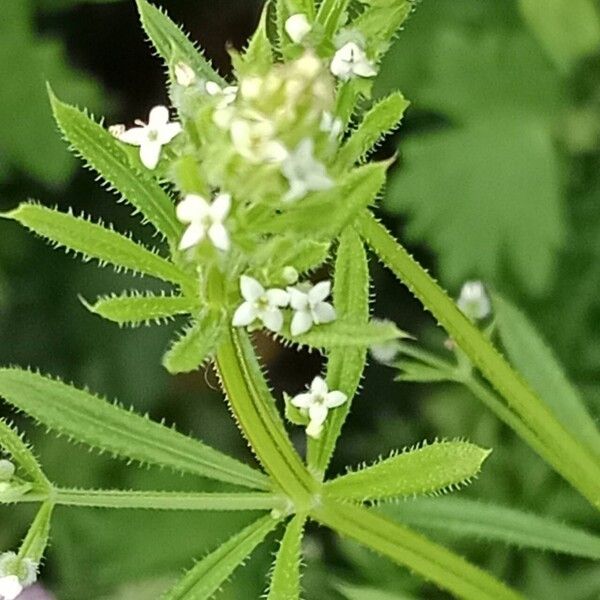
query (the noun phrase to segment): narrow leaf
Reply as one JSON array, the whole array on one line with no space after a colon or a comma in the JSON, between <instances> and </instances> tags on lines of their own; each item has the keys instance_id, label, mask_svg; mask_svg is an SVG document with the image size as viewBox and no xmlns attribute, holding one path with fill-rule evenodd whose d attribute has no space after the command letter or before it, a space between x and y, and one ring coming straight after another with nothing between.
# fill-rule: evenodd
<instances>
[{"instance_id":1,"label":"narrow leaf","mask_svg":"<svg viewBox=\"0 0 600 600\"><path fill-rule=\"evenodd\" d=\"M339 477L326 484L327 493L343 499L364 501L381 500L418 494L434 494L458 488L466 484L479 473L482 464L490 452L473 444L462 441L442 441L406 451L359 470Z\"/></svg>"},{"instance_id":2,"label":"narrow leaf","mask_svg":"<svg viewBox=\"0 0 600 600\"><path fill-rule=\"evenodd\" d=\"M109 402L88 392L38 374L15 368L0 369L0 394L7 402L26 413L46 427L92 447L107 451L114 455L148 464L160 465L179 471L258 489L269 489L268 479L257 471L200 442Z\"/></svg>"},{"instance_id":3,"label":"narrow leaf","mask_svg":"<svg viewBox=\"0 0 600 600\"><path fill-rule=\"evenodd\" d=\"M474 538L492 542L503 542L510 545L569 554L599 560L600 556L600 537L550 518L491 503L485 503L465 498L446 497L434 499L423 498L392 505L387 505L382 509L386 514L410 525L433 531L446 532L459 538Z\"/></svg>"},{"instance_id":4,"label":"narrow leaf","mask_svg":"<svg viewBox=\"0 0 600 600\"><path fill-rule=\"evenodd\" d=\"M184 296L165 295L157 296L150 293L133 292L117 296L100 297L92 306L84 301L85 306L92 312L106 319L122 325L134 326L156 322L162 322L178 315L189 314L194 308L193 302Z\"/></svg>"},{"instance_id":5,"label":"narrow leaf","mask_svg":"<svg viewBox=\"0 0 600 600\"><path fill-rule=\"evenodd\" d=\"M49 481L46 477L30 447L26 444L16 430L7 423L4 419L0 419L0 448L9 454L13 461L16 467L22 469L24 475L31 479L31 481L37 484L44 490L50 489L51 485Z\"/></svg>"},{"instance_id":6,"label":"narrow leaf","mask_svg":"<svg viewBox=\"0 0 600 600\"><path fill-rule=\"evenodd\" d=\"M325 424L324 430L319 440L308 439L308 462L315 471L323 475L329 463L342 428L350 409L352 400L357 391L367 359L367 344L356 347L337 347L328 352L327 371L327 382L330 390L339 390L346 394L349 400L330 414ZM367 325L369 317L369 269L364 245L358 234L352 228L347 228L341 236L336 257L333 296L339 320L352 320L358 325Z\"/></svg>"},{"instance_id":7,"label":"narrow leaf","mask_svg":"<svg viewBox=\"0 0 600 600\"><path fill-rule=\"evenodd\" d=\"M133 165L122 144L104 128L83 112L58 100L50 90L50 97L54 116L62 132L78 154L95 170L160 232L175 246L181 236L182 226L176 219L174 202L149 173L144 172Z\"/></svg>"},{"instance_id":8,"label":"narrow leaf","mask_svg":"<svg viewBox=\"0 0 600 600\"><path fill-rule=\"evenodd\" d=\"M78 217L33 203L22 203L14 210L3 215L20 223L35 233L47 239L56 246L81 254L85 260L97 260L101 265L112 264L117 268L147 275L169 282L186 285L190 278L176 266L148 249L121 234L98 223L93 222L82 216Z\"/></svg>"},{"instance_id":9,"label":"narrow leaf","mask_svg":"<svg viewBox=\"0 0 600 600\"><path fill-rule=\"evenodd\" d=\"M174 374L191 372L201 367L204 361L212 357L226 328L225 315L220 312L210 310L204 312L194 321L192 325L187 327L174 342L163 358L163 364L170 373Z\"/></svg>"},{"instance_id":10,"label":"narrow leaf","mask_svg":"<svg viewBox=\"0 0 600 600\"><path fill-rule=\"evenodd\" d=\"M213 68L200 51L189 39L179 26L172 21L164 11L156 7L145 0L136 0L141 23L145 31L157 52L163 59L168 67L181 60L190 66L200 76L223 85L225 81Z\"/></svg>"},{"instance_id":11,"label":"narrow leaf","mask_svg":"<svg viewBox=\"0 0 600 600\"><path fill-rule=\"evenodd\" d=\"M52 502L46 502L41 505L22 543L18 554L20 558L28 558L36 564L39 564L48 545L51 521L54 505Z\"/></svg>"},{"instance_id":12,"label":"narrow leaf","mask_svg":"<svg viewBox=\"0 0 600 600\"><path fill-rule=\"evenodd\" d=\"M395 130L399 125L404 112L409 105L409 103L400 92L395 92L379 102L366 113L361 123L353 132L339 152L337 163L341 169L345 169L367 158L367 156L385 136Z\"/></svg>"},{"instance_id":13,"label":"narrow leaf","mask_svg":"<svg viewBox=\"0 0 600 600\"><path fill-rule=\"evenodd\" d=\"M504 347L511 361L542 399L561 421L562 425L600 456L600 433L583 400L576 389L571 385L555 355L526 316L504 298L495 294L494 301L497 327Z\"/></svg>"},{"instance_id":14,"label":"narrow leaf","mask_svg":"<svg viewBox=\"0 0 600 600\"><path fill-rule=\"evenodd\" d=\"M317 22L323 26L325 34L325 38L329 40L333 38L339 27L343 23L347 8L350 4L350 0L323 0L319 8L317 15Z\"/></svg>"},{"instance_id":15,"label":"narrow leaf","mask_svg":"<svg viewBox=\"0 0 600 600\"><path fill-rule=\"evenodd\" d=\"M234 571L253 551L277 525L279 521L270 516L266 516L253 523L231 538L218 548L199 562L165 595L164 600L209 600Z\"/></svg>"},{"instance_id":16,"label":"narrow leaf","mask_svg":"<svg viewBox=\"0 0 600 600\"><path fill-rule=\"evenodd\" d=\"M267 600L299 600L300 596L301 547L306 516L298 514L288 524L277 554L271 578Z\"/></svg>"},{"instance_id":17,"label":"narrow leaf","mask_svg":"<svg viewBox=\"0 0 600 600\"><path fill-rule=\"evenodd\" d=\"M244 53L238 58L236 68L238 75L243 75L247 72L264 73L269 69L273 62L272 48L267 33L268 13L270 9L270 4L268 1L264 6L258 26L250 40Z\"/></svg>"}]
</instances>

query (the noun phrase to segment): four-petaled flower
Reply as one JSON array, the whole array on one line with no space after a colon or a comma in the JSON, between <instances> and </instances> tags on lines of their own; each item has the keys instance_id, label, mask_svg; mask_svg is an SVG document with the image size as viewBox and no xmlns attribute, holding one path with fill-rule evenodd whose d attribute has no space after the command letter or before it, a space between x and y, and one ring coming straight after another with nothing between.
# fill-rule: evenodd
<instances>
[{"instance_id":1,"label":"four-petaled flower","mask_svg":"<svg viewBox=\"0 0 600 600\"><path fill-rule=\"evenodd\" d=\"M240 279L240 289L244 301L237 309L233 317L232 325L244 327L250 325L258 318L270 330L276 332L280 331L283 324L283 315L281 309L289 304L289 294L282 289L274 288L266 290L256 279L248 276L242 275Z\"/></svg>"},{"instance_id":2,"label":"four-petaled flower","mask_svg":"<svg viewBox=\"0 0 600 600\"><path fill-rule=\"evenodd\" d=\"M485 290L483 283L479 281L468 281L463 286L461 290L460 295L457 301L458 306L463 313L472 320L478 320L486 318L491 312L491 305L490 300Z\"/></svg>"},{"instance_id":3,"label":"four-petaled flower","mask_svg":"<svg viewBox=\"0 0 600 600\"><path fill-rule=\"evenodd\" d=\"M362 47L355 42L350 41L337 50L331 62L330 67L331 73L340 80L346 81L355 76L368 78L373 77L378 73L373 63L367 57Z\"/></svg>"},{"instance_id":4,"label":"four-petaled flower","mask_svg":"<svg viewBox=\"0 0 600 600\"><path fill-rule=\"evenodd\" d=\"M314 438L318 438L321 433L328 414L329 410L340 406L346 402L348 398L345 394L339 391L329 391L327 384L323 378L316 376L312 382L309 391L297 395L291 399L291 404L298 408L307 412L310 420L306 430L307 435Z\"/></svg>"},{"instance_id":5,"label":"four-petaled flower","mask_svg":"<svg viewBox=\"0 0 600 600\"><path fill-rule=\"evenodd\" d=\"M219 193L210 204L203 196L188 194L178 205L176 211L178 220L188 226L181 239L179 246L179 250L186 250L198 244L207 236L215 247L224 251L228 250L230 245L229 235L224 222L229 213L231 206L231 198L229 194Z\"/></svg>"},{"instance_id":6,"label":"four-petaled flower","mask_svg":"<svg viewBox=\"0 0 600 600\"><path fill-rule=\"evenodd\" d=\"M169 110L164 106L157 106L150 110L148 124L138 120L136 122L137 126L118 133L118 139L126 143L140 147L140 159L145 167L152 170L155 169L159 161L162 147L172 141L173 138L180 133L182 129L179 123L169 121Z\"/></svg>"},{"instance_id":7,"label":"four-petaled flower","mask_svg":"<svg viewBox=\"0 0 600 600\"><path fill-rule=\"evenodd\" d=\"M300 335L310 330L313 324L322 324L331 322L336 319L336 313L334 307L324 300L330 295L331 289L331 281L322 281L306 290L300 287L288 287L287 289L290 299L290 306L295 312L291 324L291 332L292 336Z\"/></svg>"},{"instance_id":8,"label":"four-petaled flower","mask_svg":"<svg viewBox=\"0 0 600 600\"><path fill-rule=\"evenodd\" d=\"M313 152L314 148L313 142L310 138L306 138L300 142L295 150L288 155L281 165L281 171L288 181L290 188L283 198L283 202L291 202L303 198L308 193L312 191L320 191L330 189L334 184L333 180L328 176L326 168L322 163L315 159Z\"/></svg>"},{"instance_id":9,"label":"four-petaled flower","mask_svg":"<svg viewBox=\"0 0 600 600\"><path fill-rule=\"evenodd\" d=\"M294 43L300 43L311 30L311 25L306 14L298 13L290 16L286 21L284 27L287 34Z\"/></svg>"}]
</instances>

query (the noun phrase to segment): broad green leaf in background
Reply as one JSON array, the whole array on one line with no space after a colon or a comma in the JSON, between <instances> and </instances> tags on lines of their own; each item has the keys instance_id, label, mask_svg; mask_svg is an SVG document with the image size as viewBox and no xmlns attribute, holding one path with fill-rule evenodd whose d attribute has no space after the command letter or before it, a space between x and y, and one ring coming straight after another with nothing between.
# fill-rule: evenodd
<instances>
[{"instance_id":1,"label":"broad green leaf in background","mask_svg":"<svg viewBox=\"0 0 600 600\"><path fill-rule=\"evenodd\" d=\"M557 360L553 352L523 313L508 301L498 295L494 295L494 310L500 337L511 361L527 380L532 387L547 404L560 420L563 426L586 443L600 456L600 433L584 402L576 388L568 380L563 369Z\"/></svg>"},{"instance_id":2,"label":"broad green leaf in background","mask_svg":"<svg viewBox=\"0 0 600 600\"><path fill-rule=\"evenodd\" d=\"M385 506L382 511L404 523L431 531L447 532L459 538L471 537L489 542L502 542L520 547L564 553L599 560L600 556L600 537L545 516L541 516L492 503L487 503L464 498L444 497L434 499L422 498Z\"/></svg>"},{"instance_id":3,"label":"broad green leaf in background","mask_svg":"<svg viewBox=\"0 0 600 600\"><path fill-rule=\"evenodd\" d=\"M519 7L524 19L538 38L550 57L560 69L566 72L575 65L577 61L586 55L597 51L600 46L600 13L597 2L593 0L571 0L567 3L562 0L519 0Z\"/></svg>"},{"instance_id":4,"label":"broad green leaf in background","mask_svg":"<svg viewBox=\"0 0 600 600\"><path fill-rule=\"evenodd\" d=\"M466 279L474 276L493 281L498 279L505 264L509 265L527 291L541 293L551 281L556 255L565 238L562 189L562 166L553 138L554 130L560 122L564 103L559 75L548 62L536 40L523 29L480 32L481 20L461 25L461 10L467 12L473 0L457 3L453 14L444 0L434 5L424 3L409 24L388 58L388 71L384 71L381 84L384 89L400 85L415 109L432 111L446 118L445 125L407 136L400 144L402 159L391 180L385 205L389 210L406 215L406 234L412 241L424 241L437 253L440 273L448 285L457 286ZM451 18L438 19L438 4Z\"/></svg>"},{"instance_id":5,"label":"broad green leaf in background","mask_svg":"<svg viewBox=\"0 0 600 600\"><path fill-rule=\"evenodd\" d=\"M13 406L25 412L41 424L58 433L97 449L142 463L165 466L177 471L190 473L231 483L268 490L269 484L267 478L259 472L236 460L200 442L109 402L88 392L36 373L16 368L2 368L0 372L0 396Z\"/></svg>"}]
</instances>

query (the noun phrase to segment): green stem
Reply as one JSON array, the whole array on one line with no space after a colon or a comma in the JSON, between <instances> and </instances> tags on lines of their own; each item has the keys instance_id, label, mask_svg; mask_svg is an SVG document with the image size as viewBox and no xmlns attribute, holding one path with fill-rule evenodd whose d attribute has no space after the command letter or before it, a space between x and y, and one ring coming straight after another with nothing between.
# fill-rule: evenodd
<instances>
[{"instance_id":1,"label":"green stem","mask_svg":"<svg viewBox=\"0 0 600 600\"><path fill-rule=\"evenodd\" d=\"M363 237L382 261L411 291L433 315L474 364L545 447L558 449L554 456L543 456L563 477L596 507L600 507L600 465L598 460L563 428L554 415L504 359L496 349L464 315L436 282L407 252L394 238L368 211L358 218L358 227Z\"/></svg>"},{"instance_id":2,"label":"green stem","mask_svg":"<svg viewBox=\"0 0 600 600\"><path fill-rule=\"evenodd\" d=\"M147 491L106 490L93 490L58 488L52 492L52 500L57 505L70 506L125 509L182 510L190 511L205 510L231 511L236 510L262 510L283 509L285 505L285 499L273 494L257 492L253 493L198 493ZM30 501L34 501L38 498L33 497L24 499Z\"/></svg>"},{"instance_id":3,"label":"green stem","mask_svg":"<svg viewBox=\"0 0 600 600\"><path fill-rule=\"evenodd\" d=\"M458 597L468 600L522 600L521 596L487 573L459 556L406 527L385 518L365 508L326 500L322 505L312 511L311 516L321 523L385 556L417 573Z\"/></svg>"},{"instance_id":4,"label":"green stem","mask_svg":"<svg viewBox=\"0 0 600 600\"><path fill-rule=\"evenodd\" d=\"M317 488L317 483L305 467L289 438L268 387L255 357L253 348L245 333L231 328L224 337L218 350L216 360L219 374L233 412L248 442L265 469L282 490L289 496L297 508L310 505L313 493Z\"/></svg>"}]
</instances>

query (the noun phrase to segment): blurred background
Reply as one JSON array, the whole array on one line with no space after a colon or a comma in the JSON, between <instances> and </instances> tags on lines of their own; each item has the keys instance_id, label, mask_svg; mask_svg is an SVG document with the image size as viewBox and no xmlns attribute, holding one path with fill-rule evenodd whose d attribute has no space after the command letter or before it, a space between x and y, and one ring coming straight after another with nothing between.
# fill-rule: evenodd
<instances>
[{"instance_id":1,"label":"blurred background","mask_svg":"<svg viewBox=\"0 0 600 600\"><path fill-rule=\"evenodd\" d=\"M399 87L412 102L402 128L381 147L381 156L398 154L381 212L384 220L454 296L466 279L479 278L520 305L555 351L597 417L600 409L600 6L592 0L422 0L387 57L377 84L378 95ZM140 230L124 208L68 152L51 119L44 83L49 80L60 98L86 107L109 123L130 123L166 99L161 62L153 56L138 25L134 1L4 0L0 25L0 206L3 211L28 198L101 217L122 230ZM78 299L132 286L129 278L83 264L49 248L13 223L0 223L0 364L31 365L130 405L245 460L253 460L227 412L211 371L173 379L160 366L161 355L178 323L163 327L121 330L87 312ZM598 530L597 517L577 495L463 389L451 386L398 384L391 369L372 364L335 456L332 472L427 438L462 436L494 450L479 480L460 494L504 503ZM42 584L59 600L156 598L191 563L250 520L254 515L172 514L60 508L56 513ZM305 550L307 599L382 600L447 597L384 560L311 526ZM588 600L600 598L600 569L590 561L434 535L534 598ZM0 406L0 415L11 415L26 432L49 475L59 484L86 487L217 489L209 483L131 467L58 440ZM241 48L259 18L260 0L162 0L174 20L183 23L223 73L229 72L227 45ZM441 354L445 338L412 297L372 260L376 316L390 318ZM319 357L286 352L266 340L258 340L276 388L297 393L320 369ZM264 590L274 544L261 547L220 594L223 599L255 599ZM0 509L0 549L15 547L32 517L31 509Z\"/></svg>"}]
</instances>

